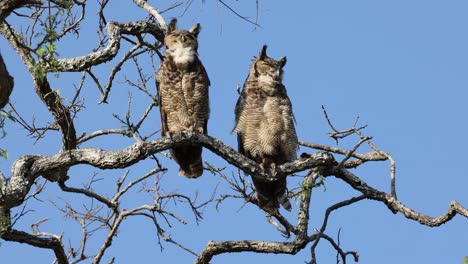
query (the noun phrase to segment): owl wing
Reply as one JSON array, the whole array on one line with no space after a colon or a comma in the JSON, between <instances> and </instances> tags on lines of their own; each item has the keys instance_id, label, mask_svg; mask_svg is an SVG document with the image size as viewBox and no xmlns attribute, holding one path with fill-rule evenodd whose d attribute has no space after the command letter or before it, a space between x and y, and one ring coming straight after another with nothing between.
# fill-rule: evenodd
<instances>
[{"instance_id":1,"label":"owl wing","mask_svg":"<svg viewBox=\"0 0 468 264\"><path fill-rule=\"evenodd\" d=\"M210 111L209 104L209 88L210 82L207 73L200 61L197 64L193 66L196 70L183 74L180 92L181 92L181 104L176 107L183 107L182 111L183 115L182 119L186 118L186 119L190 120L190 123L194 122L192 125L194 129L199 130L203 129L203 133L207 134L207 125Z\"/></svg>"},{"instance_id":2,"label":"owl wing","mask_svg":"<svg viewBox=\"0 0 468 264\"><path fill-rule=\"evenodd\" d=\"M240 130L238 126L240 125L239 123L245 107L245 89L243 89L237 101L235 108L235 126L231 133L237 133L238 151L240 153L244 155L246 155L244 147L244 136L243 134Z\"/></svg>"},{"instance_id":3,"label":"owl wing","mask_svg":"<svg viewBox=\"0 0 468 264\"><path fill-rule=\"evenodd\" d=\"M295 127L296 121L290 99L286 93L285 100L286 98L286 103L289 110L289 116L287 124L287 133L288 143L283 146L285 150L285 152L287 156L287 161L291 161L297 159L297 151L299 148L298 138L297 133Z\"/></svg>"},{"instance_id":4,"label":"owl wing","mask_svg":"<svg viewBox=\"0 0 468 264\"><path fill-rule=\"evenodd\" d=\"M205 82L206 87L212 86L211 85L210 80L208 76L207 72L203 65L201 63L201 74L204 76L203 79L206 83ZM209 114L209 109L208 111L208 115L207 115L205 120L204 121L204 126L203 124L204 129L204 133L207 134L208 134L207 126L208 122ZM209 100L208 97L207 100ZM208 103L209 105L209 102Z\"/></svg>"},{"instance_id":5,"label":"owl wing","mask_svg":"<svg viewBox=\"0 0 468 264\"><path fill-rule=\"evenodd\" d=\"M207 72L203 65L201 63L201 73L204 77L205 81L206 79L207 85L207 86L211 86L210 80L208 76Z\"/></svg>"},{"instance_id":6,"label":"owl wing","mask_svg":"<svg viewBox=\"0 0 468 264\"><path fill-rule=\"evenodd\" d=\"M163 106L163 99L161 93L161 84L160 80L161 78L161 74L159 70L156 75L156 79L157 97L158 102L160 111L161 123L161 133L163 137L167 135L165 134L169 131L167 123L167 114Z\"/></svg>"}]
</instances>

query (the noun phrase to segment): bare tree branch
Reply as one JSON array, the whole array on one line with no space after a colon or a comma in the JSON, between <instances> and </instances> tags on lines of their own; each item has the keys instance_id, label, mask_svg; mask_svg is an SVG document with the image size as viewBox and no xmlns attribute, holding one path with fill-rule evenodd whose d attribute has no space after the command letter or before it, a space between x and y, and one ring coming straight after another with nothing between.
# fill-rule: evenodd
<instances>
[{"instance_id":1,"label":"bare tree branch","mask_svg":"<svg viewBox=\"0 0 468 264\"><path fill-rule=\"evenodd\" d=\"M230 11L238 17L257 27L262 27L257 23L258 19L258 14L257 12L256 20L255 22L251 20L247 17L240 14L230 6L223 1L222 0L218 0L218 2L219 2L224 6ZM258 5L257 6L257 11L258 9ZM258 2L256 3L258 4Z\"/></svg>"},{"instance_id":2,"label":"bare tree branch","mask_svg":"<svg viewBox=\"0 0 468 264\"><path fill-rule=\"evenodd\" d=\"M5 23L1 23L0 26L0 34L4 36L15 49L18 53L27 67L32 77L36 92L52 114L56 122L61 129L62 135L62 150L68 150L76 148L77 141L76 138L76 133L69 109L63 105L62 100L56 92L52 90L46 77L43 72L39 71L31 54L29 49L24 46L24 39L14 30Z\"/></svg>"},{"instance_id":3,"label":"bare tree branch","mask_svg":"<svg viewBox=\"0 0 468 264\"><path fill-rule=\"evenodd\" d=\"M348 200L346 200L331 206L326 210L322 226L318 233L318 238L316 239L311 247L312 257L311 263L317 263L315 250L319 243L321 238L324 237L324 233L328 224L328 220L330 215L333 211L360 201L366 198L365 194L358 197L354 197ZM343 258L344 263L345 262L345 258Z\"/></svg>"},{"instance_id":4,"label":"bare tree branch","mask_svg":"<svg viewBox=\"0 0 468 264\"><path fill-rule=\"evenodd\" d=\"M57 64L55 70L61 72L77 72L87 70L90 66L101 64L111 60L115 57L120 47L120 40L123 34L135 35L139 34L148 33L152 34L158 41L163 41L164 37L162 30L156 25L143 21L126 23L110 22L106 25L106 30L109 37L109 42L103 50L93 52L87 55L80 57L65 59L57 59Z\"/></svg>"},{"instance_id":5,"label":"bare tree branch","mask_svg":"<svg viewBox=\"0 0 468 264\"><path fill-rule=\"evenodd\" d=\"M146 130L144 123L158 104L156 96L151 92L153 87L147 84L154 76L155 66L154 53L162 59L160 51L166 29L166 23L159 10L151 6L147 0L133 0L134 4L146 11L150 16L148 20L123 23L106 20L104 12L109 0L98 0L98 28L99 40L94 49L83 56L71 58L59 58L57 53L49 52L44 55L44 47L55 47L55 41L71 33L78 35L86 8L86 0L52 0L44 2L32 0L0 0L0 33L16 51L31 75L35 91L54 118L54 122L38 127L33 123L29 124L17 113L20 125L40 139L49 130L60 130L63 147L56 155L27 155L16 160L12 166L12 172L7 181L0 172L0 237L6 241L12 241L52 250L57 258L53 263L68 264L93 258L93 263L101 263L105 254L112 244L125 220L134 216L142 216L151 220L156 230L155 235L161 248L164 242L172 244L196 256L195 264L209 263L214 256L226 253L245 252L284 254L295 254L311 243L312 263L316 263L315 250L321 241L328 242L337 251L337 262L346 263L346 257L350 255L358 262L358 252L343 250L340 245L340 232L336 241L326 233L329 217L333 211L365 199L382 202L394 213L400 212L407 218L428 226L439 226L449 221L458 214L468 217L468 210L455 201L451 202L448 211L439 217L432 217L416 211L397 200L395 177L395 162L390 154L377 148L362 131L366 126L357 126L358 116L350 129L338 130L333 124L324 107L323 112L332 132L327 134L337 142L341 139L358 136L358 143L350 150L306 142L300 144L319 151L313 154L302 154L300 159L278 166L275 172L265 171L258 164L242 155L221 141L210 136L187 131L170 137L147 141L155 135L153 130L143 135L141 130ZM199 255L172 237L171 232L164 230L179 224L188 224L188 219L172 210L171 205L183 205L197 223L203 219L202 209L215 199L216 187L211 198L200 203L196 198L176 191L168 192L163 191L160 173L167 171L159 162L157 154L169 149L187 144L205 147L237 169L239 177L227 178L220 169L207 164L208 170L226 180L234 193L221 194L217 200L218 204L229 198L240 198L243 204L259 205L253 194L254 190L246 175L241 176L240 170L258 180L269 182L278 180L275 175L291 175L297 173L306 172L302 182L290 194L299 200L299 208L294 222L280 212L266 213L266 220L291 241L286 242L250 240L228 241L210 241ZM128 110L125 117L114 116L121 122L123 129L103 129L77 138L74 121L80 108L85 106L80 93L84 85L87 72L101 93L101 102L106 102L114 81L129 60L133 60L137 69L137 81L130 81L125 75L125 84L143 94L152 101L141 116L137 119L131 118L131 95L128 101ZM81 226L82 238L66 250L62 243L62 236L39 231L39 226L44 220L32 224L32 234L12 229L17 220L29 211L24 208L11 218L10 209L26 204L25 200L40 193L45 186L40 184L36 191L32 190L40 177L45 178L44 182L55 181L63 192L69 192L88 198L89 204L83 204L84 211L75 208L68 201L63 208L50 201L62 214L76 221ZM93 179L81 189L67 184L69 168L81 164L86 164L103 170L129 167L147 158L155 159L156 167L128 182L129 168L116 183L116 189L111 198L92 189ZM309 235L309 221L313 190L322 183L324 178L333 176L342 180L362 194L331 206L326 210L321 229ZM356 168L367 162L388 160L390 164L390 193L384 192L372 187L347 169ZM66 105L59 93L51 88L47 75L53 72L82 72L83 76L70 104ZM92 139L111 134L119 134L134 138L136 143L120 150L110 151L94 148L77 149L78 145ZM139 191L149 194L151 201L128 210L120 208L120 204L135 186L142 186ZM0 54L0 108L5 105L13 88L13 79L8 73ZM106 84L101 86L95 66L114 60L120 51L123 55L112 67ZM25 31L18 31L4 19L11 13L31 22ZM106 232L101 246L93 253L89 253L88 240L97 230ZM226 1L217 0L238 17L257 26L259 1L256 1L257 15L255 22L235 11ZM149 55L152 68L151 75L145 74L144 63L138 64L139 55ZM35 7L29 14L22 14L13 10L22 7ZM358 154L358 149L365 143L374 151ZM332 153L342 156L338 163ZM64 16L57 20L54 11ZM120 47L134 46L123 52ZM175 2L169 9L180 5Z\"/></svg>"},{"instance_id":6,"label":"bare tree branch","mask_svg":"<svg viewBox=\"0 0 468 264\"><path fill-rule=\"evenodd\" d=\"M35 247L42 248L51 249L53 250L59 264L68 264L68 258L65 253L62 243L54 237L48 238L44 238L32 235L22 231L19 231L12 229L2 234L1 238L7 241L19 242L20 243L25 243Z\"/></svg>"},{"instance_id":7,"label":"bare tree branch","mask_svg":"<svg viewBox=\"0 0 468 264\"><path fill-rule=\"evenodd\" d=\"M193 264L208 264L214 256L228 252L230 253L243 252L270 253L272 253L279 254L277 253L288 254L295 254L301 250L306 246L307 242L306 240L299 242L272 242L249 240L242 240L240 241L227 241L221 242L213 241L209 241L207 245L203 251L196 260Z\"/></svg>"},{"instance_id":8,"label":"bare tree branch","mask_svg":"<svg viewBox=\"0 0 468 264\"><path fill-rule=\"evenodd\" d=\"M166 23L164 19L160 14L160 12L150 5L148 4L146 0L133 0L135 4L147 11L149 13L158 21L159 25L162 29L166 29Z\"/></svg>"},{"instance_id":9,"label":"bare tree branch","mask_svg":"<svg viewBox=\"0 0 468 264\"><path fill-rule=\"evenodd\" d=\"M451 202L446 213L438 217L432 217L418 212L408 207L400 202L393 196L387 193L380 191L369 186L359 178L349 171L345 169L334 166L327 171L326 175L334 176L348 183L351 187L364 194L367 198L385 203L390 210L395 213L400 212L407 218L418 222L424 225L432 227L439 226L449 221L458 214L468 218L468 210L455 201Z\"/></svg>"},{"instance_id":10,"label":"bare tree branch","mask_svg":"<svg viewBox=\"0 0 468 264\"><path fill-rule=\"evenodd\" d=\"M0 204L6 203L10 208L21 204L25 196L36 178L41 175L47 174L65 167L69 167L79 164L88 164L103 169L124 168L132 165L146 158L155 153L177 146L185 144L198 144L204 146L245 172L264 181L273 181L277 179L268 172L263 170L258 164L240 154L219 140L206 135L191 132L187 132L170 138L163 138L148 142L138 142L127 148L116 151L106 151L99 149L76 149L51 156L43 156L35 155L25 156L17 160L13 165L11 178L3 193L0 196ZM333 163L334 161L333 157L326 153L316 153L305 159L300 159L293 162L287 163L277 168L278 171L287 174L305 170L321 165Z\"/></svg>"}]
</instances>

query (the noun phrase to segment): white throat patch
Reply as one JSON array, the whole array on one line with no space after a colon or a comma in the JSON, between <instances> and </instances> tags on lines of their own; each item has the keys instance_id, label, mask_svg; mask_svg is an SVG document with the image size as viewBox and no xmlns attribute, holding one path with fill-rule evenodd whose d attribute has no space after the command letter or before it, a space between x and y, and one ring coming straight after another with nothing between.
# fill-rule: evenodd
<instances>
[{"instance_id":1,"label":"white throat patch","mask_svg":"<svg viewBox=\"0 0 468 264\"><path fill-rule=\"evenodd\" d=\"M258 81L266 84L273 84L278 82L271 77L272 76L265 75L261 75L258 77Z\"/></svg>"},{"instance_id":2,"label":"white throat patch","mask_svg":"<svg viewBox=\"0 0 468 264\"><path fill-rule=\"evenodd\" d=\"M192 62L194 61L197 54L193 47L184 47L180 44L179 43L175 45L169 50L168 49L169 54L173 57L175 63L179 64L183 64Z\"/></svg>"}]
</instances>

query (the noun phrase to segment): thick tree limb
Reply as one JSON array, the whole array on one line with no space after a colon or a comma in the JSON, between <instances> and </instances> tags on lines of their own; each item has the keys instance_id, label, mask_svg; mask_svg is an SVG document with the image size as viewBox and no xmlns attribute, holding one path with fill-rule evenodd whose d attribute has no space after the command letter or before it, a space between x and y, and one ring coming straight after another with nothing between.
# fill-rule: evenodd
<instances>
[{"instance_id":1,"label":"thick tree limb","mask_svg":"<svg viewBox=\"0 0 468 264\"><path fill-rule=\"evenodd\" d=\"M304 240L299 242L269 242L263 241L243 240L241 241L226 241L222 242L214 241L209 241L207 245L203 251L196 260L193 264L208 264L213 257L217 255L229 252L229 253L242 252L270 253L279 254L279 253L286 254L295 254L301 250L307 245L308 241Z\"/></svg>"},{"instance_id":2,"label":"thick tree limb","mask_svg":"<svg viewBox=\"0 0 468 264\"><path fill-rule=\"evenodd\" d=\"M127 148L116 151L107 151L99 149L77 149L51 156L26 156L19 159L13 165L11 179L0 194L0 204L10 208L20 205L29 191L35 179L45 173L79 164L86 164L103 169L126 168L146 158L155 153L183 144L199 144L209 149L236 167L253 176L268 181L277 179L262 169L256 163L240 154L222 142L209 136L191 132L169 138L163 138L148 142L139 142ZM467 210L454 201L445 215L435 218L419 213L407 207L388 194L371 187L347 170L336 166L329 166L335 162L332 156L321 153L317 153L306 159L300 159L280 166L278 170L287 174L320 166L328 168L323 175L333 175L343 180L362 193L369 199L377 200L383 202L394 212L400 212L406 217L428 226L438 226L448 221L458 214L468 217Z\"/></svg>"},{"instance_id":3,"label":"thick tree limb","mask_svg":"<svg viewBox=\"0 0 468 264\"><path fill-rule=\"evenodd\" d=\"M42 1L30 0L4 0L0 1L0 21L4 20L12 11L18 8L25 6L42 5Z\"/></svg>"},{"instance_id":4,"label":"thick tree limb","mask_svg":"<svg viewBox=\"0 0 468 264\"><path fill-rule=\"evenodd\" d=\"M196 133L191 132L169 138L163 138L148 142L138 142L124 149L116 151L107 151L100 149L75 149L51 156L45 156L33 155L25 156L15 161L13 165L11 178L8 183L0 194L0 205L6 205L10 208L20 205L29 191L35 179L42 175L52 173L57 170L79 164L86 164L103 169L107 169L126 168L154 154L170 148L184 144L195 144L204 146L246 173L262 179L266 181L274 181L276 178L264 170L257 164L223 143L223 142L209 136ZM312 168L317 166L334 162L331 155L324 153L317 153L306 159L300 159L280 166L277 170L287 174Z\"/></svg>"},{"instance_id":5,"label":"thick tree limb","mask_svg":"<svg viewBox=\"0 0 468 264\"><path fill-rule=\"evenodd\" d=\"M20 243L25 243L35 247L41 248L52 249L54 253L59 264L69 264L68 259L64 250L62 243L58 239L54 238L45 238L37 236L32 235L25 232L12 229L4 233L1 238L7 241L19 242Z\"/></svg>"},{"instance_id":6,"label":"thick tree limb","mask_svg":"<svg viewBox=\"0 0 468 264\"><path fill-rule=\"evenodd\" d=\"M45 62L42 62L41 68L46 72L79 72L87 70L92 66L101 64L112 60L118 52L120 48L120 42L122 35L136 35L148 33L154 36L157 40L162 42L164 38L164 33L159 27L154 24L142 21L126 23L110 22L106 25L106 29L109 38L107 46L102 50L92 52L84 56L65 59L56 59L53 66L49 65ZM25 49L24 44L19 34L16 33L4 23L0 27L0 33L5 37L21 56L23 61L31 73L34 66L34 64L30 62L33 61L27 49Z\"/></svg>"},{"instance_id":7,"label":"thick tree limb","mask_svg":"<svg viewBox=\"0 0 468 264\"><path fill-rule=\"evenodd\" d=\"M87 70L92 66L101 64L112 60L118 52L120 48L120 41L123 34L134 35L148 33L154 36L157 40L162 42L164 38L164 33L159 27L154 24L142 21L126 23L110 22L106 25L106 29L109 38L107 46L102 50L96 51L80 57L64 59L57 59L57 65L54 65L53 70L57 72L78 72ZM49 68L48 67L49 72L53 69Z\"/></svg>"},{"instance_id":8,"label":"thick tree limb","mask_svg":"<svg viewBox=\"0 0 468 264\"><path fill-rule=\"evenodd\" d=\"M53 116L55 121L60 128L62 133L62 150L68 150L76 148L77 142L76 133L69 109L63 105L61 98L56 92L52 90L48 81L44 73L38 70L39 65L36 64L29 49L25 46L25 42L20 34L19 34L6 23L2 23L0 26L0 33L8 40L10 44L18 53L31 74L36 92Z\"/></svg>"}]
</instances>

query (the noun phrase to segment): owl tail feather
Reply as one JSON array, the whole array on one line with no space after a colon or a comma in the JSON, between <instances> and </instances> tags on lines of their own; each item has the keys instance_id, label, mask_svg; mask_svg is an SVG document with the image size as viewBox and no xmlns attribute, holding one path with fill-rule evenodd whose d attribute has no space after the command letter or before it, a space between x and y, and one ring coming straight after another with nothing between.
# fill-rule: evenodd
<instances>
[{"instance_id":1,"label":"owl tail feather","mask_svg":"<svg viewBox=\"0 0 468 264\"><path fill-rule=\"evenodd\" d=\"M287 196L286 192L281 195L282 196L277 196L275 200L273 197L269 199L269 198L262 196L257 193L257 197L256 197L259 204L259 207L270 213L274 213L275 212L279 209L280 205L286 210L289 212L292 210L292 206Z\"/></svg>"},{"instance_id":2,"label":"owl tail feather","mask_svg":"<svg viewBox=\"0 0 468 264\"><path fill-rule=\"evenodd\" d=\"M186 168L185 170L181 168L179 168L179 176L184 176L188 178L196 178L200 177L203 173L203 165L200 163L196 163L198 164L191 164L188 169Z\"/></svg>"},{"instance_id":3,"label":"owl tail feather","mask_svg":"<svg viewBox=\"0 0 468 264\"><path fill-rule=\"evenodd\" d=\"M202 148L198 146L182 146L180 147L176 147L171 150L171 154L174 159L179 165L180 169L179 170L179 176L185 176L189 178L196 178L200 177L203 173Z\"/></svg>"},{"instance_id":4,"label":"owl tail feather","mask_svg":"<svg viewBox=\"0 0 468 264\"><path fill-rule=\"evenodd\" d=\"M180 167L179 170L179 176L185 176L189 178L196 178L200 177L203 173L203 164L201 159L199 160L197 160L196 163L189 164L189 165L184 168Z\"/></svg>"}]
</instances>

